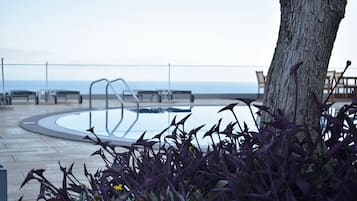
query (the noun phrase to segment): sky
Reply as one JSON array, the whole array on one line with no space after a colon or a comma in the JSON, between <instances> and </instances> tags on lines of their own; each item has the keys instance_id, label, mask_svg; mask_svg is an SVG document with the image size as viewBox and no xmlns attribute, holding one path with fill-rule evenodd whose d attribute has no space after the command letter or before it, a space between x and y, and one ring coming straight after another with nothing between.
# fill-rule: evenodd
<instances>
[{"instance_id":1,"label":"sky","mask_svg":"<svg viewBox=\"0 0 357 201\"><path fill-rule=\"evenodd\" d=\"M230 65L269 66L274 51L279 29L280 13L278 0L149 0L59 0L55 1L47 0L0 0L0 55L9 63L71 63L157 64ZM349 0L347 5L346 14L340 26L330 62L330 66L343 66L347 59L357 62L357 1Z\"/></svg>"}]
</instances>

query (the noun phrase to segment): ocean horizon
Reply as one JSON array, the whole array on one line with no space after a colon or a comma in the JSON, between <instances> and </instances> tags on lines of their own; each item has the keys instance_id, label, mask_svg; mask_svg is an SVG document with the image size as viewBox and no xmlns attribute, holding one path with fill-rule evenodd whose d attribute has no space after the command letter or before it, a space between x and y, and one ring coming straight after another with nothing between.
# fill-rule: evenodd
<instances>
[{"instance_id":1,"label":"ocean horizon","mask_svg":"<svg viewBox=\"0 0 357 201\"><path fill-rule=\"evenodd\" d=\"M136 89L145 90L169 89L174 90L190 90L194 93L199 94L205 94L210 93L214 94L239 93L257 93L257 82L194 82L172 81L169 86L169 82L157 81L158 82L150 81L127 81L129 87L133 90L138 90ZM89 86L92 81L86 80L77 81L69 80L48 80L48 89L52 89L73 90L80 91L81 94L89 94ZM42 89L46 89L46 82L43 80L6 80L4 85L5 91L16 90L26 90L37 91ZM105 94L105 83L101 82L94 85L92 89L92 94ZM126 89L125 85L119 82L113 84L116 90L116 91L120 92ZM0 85L0 89L2 92L3 87L1 82Z\"/></svg>"}]
</instances>

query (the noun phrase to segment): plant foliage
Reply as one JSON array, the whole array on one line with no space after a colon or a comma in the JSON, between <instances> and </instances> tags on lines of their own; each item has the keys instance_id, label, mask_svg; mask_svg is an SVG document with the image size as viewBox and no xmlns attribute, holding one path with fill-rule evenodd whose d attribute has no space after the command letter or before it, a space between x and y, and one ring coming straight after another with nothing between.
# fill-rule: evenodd
<instances>
[{"instance_id":1,"label":"plant foliage","mask_svg":"<svg viewBox=\"0 0 357 201\"><path fill-rule=\"evenodd\" d=\"M24 181L22 186L33 180L40 182L40 192L37 200L56 201L142 201L146 200L157 201L161 200L176 201L226 200L245 201L306 201L323 201L327 200L346 201L357 199L357 129L356 125L357 107L356 101L344 106L334 115L329 113L332 104L318 103L319 111L321 118L319 125L297 125L286 118L278 112L273 114L265 106L252 106L252 100L244 99L238 99L249 107L258 107L259 113L266 112L275 119L271 122L266 122L264 126L254 131L250 130L246 124L241 125L234 109L238 104L234 103L223 108L218 112L231 112L237 120L223 126L220 120L205 133L203 138L209 138L213 142L207 147L200 146L200 140L197 136L204 124L188 131L184 130L186 121L190 115L180 120L174 118L169 127L151 139L145 139L145 133L134 143L130 146L122 146L126 151L119 151L118 147L103 141L95 135L93 128L88 130L93 134L85 138L101 147L91 155L102 157L104 168L98 170L93 174L89 172L84 164L84 173L88 181L88 185L84 184L75 177L72 172L73 164L68 168L60 166L63 176L63 182L60 187L54 186L44 175L44 169L31 170ZM216 137L220 141L213 141Z\"/></svg>"}]
</instances>

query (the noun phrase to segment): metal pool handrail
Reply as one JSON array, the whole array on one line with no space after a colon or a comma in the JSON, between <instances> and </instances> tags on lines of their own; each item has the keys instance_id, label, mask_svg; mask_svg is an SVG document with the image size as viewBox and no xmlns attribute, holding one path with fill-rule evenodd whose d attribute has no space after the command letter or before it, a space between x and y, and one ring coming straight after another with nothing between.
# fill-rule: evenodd
<instances>
[{"instance_id":1,"label":"metal pool handrail","mask_svg":"<svg viewBox=\"0 0 357 201\"><path fill-rule=\"evenodd\" d=\"M108 89L109 85L111 88L115 93L115 94L119 100L120 100L122 104L125 102L115 90L112 84L113 83L119 81L120 81L125 85L127 89L130 93L130 94L134 99L136 103L137 109L139 109L139 100L135 93L134 92L129 86L126 81L122 78L116 78L116 79L109 81L108 82L106 86L106 108L108 108Z\"/></svg>"},{"instance_id":2,"label":"metal pool handrail","mask_svg":"<svg viewBox=\"0 0 357 201\"><path fill-rule=\"evenodd\" d=\"M109 80L105 78L101 78L103 79L100 79L93 81L90 83L89 92L89 109L92 109L92 89L93 85L99 82L100 82L104 81L108 83L109 81Z\"/></svg>"},{"instance_id":3,"label":"metal pool handrail","mask_svg":"<svg viewBox=\"0 0 357 201\"><path fill-rule=\"evenodd\" d=\"M108 88L110 87L119 101L120 101L122 107L123 109L124 102L125 102L118 93L113 86L112 83L119 81L120 81L123 83L134 99L136 103L137 109L139 109L139 100L133 91L129 86L126 81L122 78L118 78L110 81L108 79L104 78L103 78L91 82L89 89L89 109L92 109L92 89L94 84L101 82L103 82L103 81L107 83L106 86L106 92L105 96L106 98L106 109L108 109Z\"/></svg>"},{"instance_id":4,"label":"metal pool handrail","mask_svg":"<svg viewBox=\"0 0 357 201\"><path fill-rule=\"evenodd\" d=\"M124 102L125 102L119 94L115 89L112 83L119 81L123 83L134 99L136 103L137 109L137 111L139 111L139 100L136 95L123 78L118 78L110 81L106 78L102 78L91 82L89 89L89 109L92 110L92 89L94 84L101 82L106 82L106 91L105 96L106 106L106 129L109 134L112 134L119 126L123 120L124 114ZM110 87L119 101L120 101L122 110L121 111L121 116L119 121L113 130L110 133L108 126L108 115L109 103L108 98L109 100L108 93L108 88ZM138 119L139 113L140 112L138 112L136 118L124 135L126 135L134 125ZM92 127L92 116L90 111L89 118L89 127Z\"/></svg>"}]
</instances>

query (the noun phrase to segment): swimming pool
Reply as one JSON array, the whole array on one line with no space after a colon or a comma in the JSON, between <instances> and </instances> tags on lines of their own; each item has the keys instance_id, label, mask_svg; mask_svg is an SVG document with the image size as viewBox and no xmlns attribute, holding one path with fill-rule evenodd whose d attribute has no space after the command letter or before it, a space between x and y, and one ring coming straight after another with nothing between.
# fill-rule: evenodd
<instances>
[{"instance_id":1,"label":"swimming pool","mask_svg":"<svg viewBox=\"0 0 357 201\"><path fill-rule=\"evenodd\" d=\"M235 121L233 114L228 111L217 113L223 106L202 106L169 106L141 107L138 112L136 108L122 108L91 110L84 110L60 113L32 117L23 120L20 124L25 129L42 134L69 139L78 140L82 140L84 136L88 135L87 129L93 127L96 134L102 139L111 141L116 144L126 145L136 141L141 134L146 130L145 138L149 139L162 131L170 125L175 115L177 121L191 114L185 124L185 131L189 131L204 124L206 125L200 131L198 135L201 144L207 144L209 139L202 139L203 134L208 130L222 118L222 130L230 122ZM254 122L247 106L236 106L235 111L241 124L245 121L250 128L254 130Z\"/></svg>"}]
</instances>

